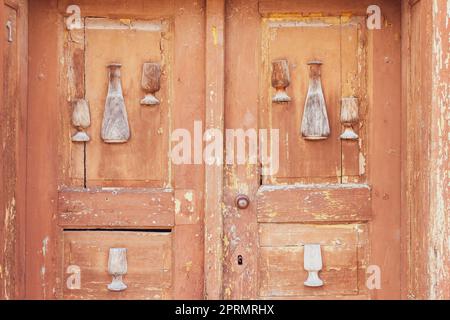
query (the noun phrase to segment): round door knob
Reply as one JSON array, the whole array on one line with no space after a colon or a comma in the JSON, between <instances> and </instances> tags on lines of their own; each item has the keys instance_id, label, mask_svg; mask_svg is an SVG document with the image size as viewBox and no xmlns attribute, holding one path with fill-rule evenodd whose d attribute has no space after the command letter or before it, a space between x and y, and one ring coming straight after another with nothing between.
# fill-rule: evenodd
<instances>
[{"instance_id":1,"label":"round door knob","mask_svg":"<svg viewBox=\"0 0 450 320\"><path fill-rule=\"evenodd\" d=\"M236 198L236 206L240 209L245 209L249 206L250 202L250 198L249 200L248 196L241 194L239 194Z\"/></svg>"}]
</instances>

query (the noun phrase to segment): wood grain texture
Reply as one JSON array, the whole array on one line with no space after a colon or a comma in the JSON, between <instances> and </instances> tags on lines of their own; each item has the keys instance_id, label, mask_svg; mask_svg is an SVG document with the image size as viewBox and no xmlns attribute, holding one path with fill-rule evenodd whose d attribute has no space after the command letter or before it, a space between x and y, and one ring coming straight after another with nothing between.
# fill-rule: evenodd
<instances>
[{"instance_id":1,"label":"wood grain texture","mask_svg":"<svg viewBox=\"0 0 450 320\"><path fill-rule=\"evenodd\" d=\"M403 150L403 161L405 165L403 191L403 205L405 212L402 222L403 230L403 245L402 249L403 265L402 272L404 276L403 296L412 299L448 299L450 295L449 280L449 257L448 248L444 245L449 237L449 177L448 173L449 127L449 103L448 86L450 74L448 63L441 62L449 59L449 46L448 5L441 1L419 1L404 5L404 16L405 26L404 35L407 40L403 46L404 72L403 111L406 115L403 124L406 133L402 142L407 146Z\"/></svg>"},{"instance_id":2,"label":"wood grain texture","mask_svg":"<svg viewBox=\"0 0 450 320\"><path fill-rule=\"evenodd\" d=\"M340 70L342 61L341 50L341 22L339 18L335 17L312 18L308 17L301 18L289 16L281 20L277 18L263 20L262 31L262 48L263 52L261 76L263 81L260 94L260 111L259 115L262 128L271 128L279 130L279 170L273 175L264 179L263 184L304 183L340 182L341 173L341 150L339 138L340 133L339 106L341 95L341 83ZM328 123L330 134L326 140L310 141L303 138L305 124L303 120L303 115L311 115L310 120L315 119L316 112L308 112L307 102L310 67L307 63L313 60L319 60L323 62L320 72L324 99L326 106L327 121L312 122L311 125ZM268 64L272 59L288 59L291 67L291 83L289 87L291 102L282 105L273 103L271 99L270 76L270 69Z\"/></svg>"},{"instance_id":3,"label":"wood grain texture","mask_svg":"<svg viewBox=\"0 0 450 320\"><path fill-rule=\"evenodd\" d=\"M60 25L56 9L57 0L29 1L29 43L28 60L34 62L29 64L28 81L28 97L30 97L28 105L27 178L26 198L27 204L26 227L27 232L26 255L26 299L55 299L57 271L54 262L57 258L56 237L57 188L59 171L58 144L59 135L55 132L55 124L59 123L59 113L61 108L58 83L60 70L59 66L58 35L62 30L62 20ZM70 143L70 135L66 136ZM65 124L70 126L70 120Z\"/></svg>"},{"instance_id":4,"label":"wood grain texture","mask_svg":"<svg viewBox=\"0 0 450 320\"><path fill-rule=\"evenodd\" d=\"M111 228L115 227L140 228L162 228L174 226L175 204L172 190L144 189L78 189L72 188L60 190L58 197L58 224L63 227L68 228L85 228L106 227Z\"/></svg>"},{"instance_id":5,"label":"wood grain texture","mask_svg":"<svg viewBox=\"0 0 450 320\"><path fill-rule=\"evenodd\" d=\"M216 129L223 133L224 125L224 100L225 62L224 58L225 0L207 0L206 5L207 16L206 19L206 67L205 74L206 78L205 91L206 129ZM205 297L208 299L221 299L223 295L222 287L223 283L222 276L223 249L222 245L223 233L222 202L223 204L223 164L214 162L205 166L205 217L204 221L205 233Z\"/></svg>"},{"instance_id":6,"label":"wood grain texture","mask_svg":"<svg viewBox=\"0 0 450 320\"><path fill-rule=\"evenodd\" d=\"M68 276L66 272L68 266L75 265L80 267L81 284L79 289L69 289L66 285L66 281L62 282L64 299L171 299L172 275L172 233L105 231L65 231L64 236L64 248L62 277L65 281ZM107 287L113 277L108 272L108 257L110 248L127 248L127 273L123 278L128 288L123 291L117 292L109 291Z\"/></svg>"},{"instance_id":7,"label":"wood grain texture","mask_svg":"<svg viewBox=\"0 0 450 320\"><path fill-rule=\"evenodd\" d=\"M354 295L358 294L358 239L359 225L342 225L324 226L296 224L261 224L259 228L260 238L259 276L260 274L259 294L263 297L289 297L293 296ZM323 267L319 274L324 283L322 287L311 288L304 286L303 282L307 279L307 272L303 269L304 255L304 245L310 243L321 244Z\"/></svg>"},{"instance_id":8,"label":"wood grain texture","mask_svg":"<svg viewBox=\"0 0 450 320\"><path fill-rule=\"evenodd\" d=\"M0 139L2 147L0 158L0 268L0 299L22 299L25 294L25 255L26 183L27 121L28 43L28 3L24 0L5 1L5 3L0 5L0 24L4 26L8 20L11 24L11 34L12 42L7 41L8 35L5 31L0 38L1 43L0 48L0 121L2 125L0 129Z\"/></svg>"},{"instance_id":9,"label":"wood grain texture","mask_svg":"<svg viewBox=\"0 0 450 320\"><path fill-rule=\"evenodd\" d=\"M171 74L170 70L173 36L167 20L156 20L130 21L130 28L117 19L85 18L85 73L86 99L90 102L92 126L86 130L92 139L86 147L86 186L139 187L165 187L170 184L168 150L169 146L170 118L172 105L171 94ZM120 62L122 89L131 136L127 143L117 144L107 144L102 141L100 134L108 86L107 65ZM140 102L143 92L139 82L143 63L149 60L160 62L163 70L161 79L160 104L157 108L142 108ZM129 55L131 46L133 50L133 59Z\"/></svg>"},{"instance_id":10,"label":"wood grain texture","mask_svg":"<svg viewBox=\"0 0 450 320\"><path fill-rule=\"evenodd\" d=\"M380 267L382 273L381 290L370 290L371 297L375 299L400 299L400 280L401 276L400 261L400 229L401 207L400 202L401 182L401 160L400 156L401 146L401 47L400 31L401 23L400 2L384 1L378 5L383 6L383 17L388 23L382 29L372 33L368 38L368 91L369 111L367 121L370 125L368 129L368 141L367 178L372 188L372 209L374 218L371 223L370 228L371 254L369 263ZM383 239L382 244L379 239Z\"/></svg>"},{"instance_id":11,"label":"wood grain texture","mask_svg":"<svg viewBox=\"0 0 450 320\"><path fill-rule=\"evenodd\" d=\"M257 222L254 201L260 179L258 166L250 163L238 164L235 158L234 165L226 165L224 173L224 208L223 271L223 291L224 299L252 299L257 297L258 291L258 274L257 270L258 256ZM226 2L225 65L225 98L226 104L225 129L258 129L259 76L261 67L260 58L260 17L257 11L258 7L258 1L231 0ZM244 210L238 210L235 205L235 199L238 194L246 194L250 199L250 206ZM242 255L243 264L238 264L238 255ZM269 74L267 84L270 89L271 82Z\"/></svg>"},{"instance_id":12,"label":"wood grain texture","mask_svg":"<svg viewBox=\"0 0 450 320\"><path fill-rule=\"evenodd\" d=\"M313 186L309 185L299 186L264 186L259 189L257 195L257 213L259 222L305 222L309 221L324 222L351 221L366 221L371 219L371 192L369 187L365 185L321 185Z\"/></svg>"},{"instance_id":13,"label":"wood grain texture","mask_svg":"<svg viewBox=\"0 0 450 320\"><path fill-rule=\"evenodd\" d=\"M205 90L206 86L205 77L205 66L206 16L205 18L207 2L193 2L189 0L180 0L175 2L165 1L167 6L174 6L172 14L174 18L173 49L173 63L169 65L173 73L173 97L172 130L176 128L185 128L193 135L194 121L205 119ZM176 216L176 225L174 231L174 286L173 290L175 298L184 299L203 299L205 295L206 277L204 277L204 252L206 243L204 236L204 193L212 187L206 183L203 165L172 165L171 167L176 197L181 196L186 201L181 203L180 211ZM192 200L199 204L197 208L198 212L191 215L187 214L192 206L192 202L187 201L185 194L188 190L192 191ZM183 212L183 208L187 208L188 212ZM159 91L157 97L162 97ZM195 219L197 214L199 219ZM193 224L183 224L188 222ZM161 86L163 90L163 81Z\"/></svg>"}]
</instances>

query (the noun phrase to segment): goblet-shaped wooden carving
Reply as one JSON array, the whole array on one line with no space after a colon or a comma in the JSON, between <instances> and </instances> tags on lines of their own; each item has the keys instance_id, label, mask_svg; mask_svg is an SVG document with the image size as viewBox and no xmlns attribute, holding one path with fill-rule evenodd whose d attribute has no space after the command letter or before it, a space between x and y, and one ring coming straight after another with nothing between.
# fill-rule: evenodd
<instances>
[{"instance_id":1,"label":"goblet-shaped wooden carving","mask_svg":"<svg viewBox=\"0 0 450 320\"><path fill-rule=\"evenodd\" d=\"M86 142L90 141L90 137L85 131L90 125L90 113L89 106L88 102L84 99L80 99L73 101L72 124L78 131L72 136L71 140L74 142Z\"/></svg>"},{"instance_id":2,"label":"goblet-shaped wooden carving","mask_svg":"<svg viewBox=\"0 0 450 320\"><path fill-rule=\"evenodd\" d=\"M309 81L309 85L302 118L301 133L305 140L317 140L326 139L330 134L330 129L326 106L323 92L321 84L321 69L322 62L318 61L312 61L308 63L310 68Z\"/></svg>"},{"instance_id":3,"label":"goblet-shaped wooden carving","mask_svg":"<svg viewBox=\"0 0 450 320\"><path fill-rule=\"evenodd\" d=\"M308 273L308 277L304 284L305 286L312 287L318 287L323 285L323 281L319 277L318 273L322 268L322 264L321 249L320 244L304 244L304 268Z\"/></svg>"},{"instance_id":4,"label":"goblet-shaped wooden carving","mask_svg":"<svg viewBox=\"0 0 450 320\"><path fill-rule=\"evenodd\" d=\"M155 97L155 93L160 90L160 86L161 68L159 63L154 63L148 62L143 64L142 79L142 87L146 93L145 97L141 101L141 105L159 105L160 101Z\"/></svg>"},{"instance_id":5,"label":"goblet-shaped wooden carving","mask_svg":"<svg viewBox=\"0 0 450 320\"><path fill-rule=\"evenodd\" d=\"M113 276L112 281L108 286L109 291L122 291L126 289L127 285L123 281L123 277L127 272L127 248L110 248L109 252L108 269L109 274Z\"/></svg>"},{"instance_id":6,"label":"goblet-shaped wooden carving","mask_svg":"<svg viewBox=\"0 0 450 320\"><path fill-rule=\"evenodd\" d=\"M353 129L352 125L356 124L359 120L358 114L359 108L358 103L358 99L355 97L346 97L342 98L341 105L341 114L340 116L342 125L344 126L344 132L340 136L341 139L346 140L357 140L359 137Z\"/></svg>"},{"instance_id":7,"label":"goblet-shaped wooden carving","mask_svg":"<svg viewBox=\"0 0 450 320\"><path fill-rule=\"evenodd\" d=\"M288 61L286 60L276 60L272 62L272 85L276 90L276 94L272 97L272 101L277 103L290 102L291 100L286 91L286 89L290 83L290 77Z\"/></svg>"},{"instance_id":8,"label":"goblet-shaped wooden carving","mask_svg":"<svg viewBox=\"0 0 450 320\"><path fill-rule=\"evenodd\" d=\"M107 143L123 143L129 140L130 132L126 108L122 91L120 64L115 63L108 65L109 73L109 83L104 112L101 133L102 140Z\"/></svg>"}]
</instances>

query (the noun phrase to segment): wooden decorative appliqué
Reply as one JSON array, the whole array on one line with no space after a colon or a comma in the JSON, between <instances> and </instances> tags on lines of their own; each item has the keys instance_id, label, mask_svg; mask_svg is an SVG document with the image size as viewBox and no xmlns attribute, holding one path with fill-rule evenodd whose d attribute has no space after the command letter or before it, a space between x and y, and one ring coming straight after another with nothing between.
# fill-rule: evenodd
<instances>
[{"instance_id":1,"label":"wooden decorative appliqu\u00e9","mask_svg":"<svg viewBox=\"0 0 450 320\"><path fill-rule=\"evenodd\" d=\"M109 274L113 276L112 281L108 286L109 291L122 291L126 289L127 285L123 281L123 277L127 272L127 248L110 248L109 252L108 269Z\"/></svg>"},{"instance_id":2,"label":"wooden decorative appliqu\u00e9","mask_svg":"<svg viewBox=\"0 0 450 320\"><path fill-rule=\"evenodd\" d=\"M359 108L358 105L358 99L355 97L346 97L342 98L341 105L341 114L340 116L342 125L344 126L344 132L340 136L341 139L346 140L357 140L359 137L353 129L352 125L356 124L359 120L358 113Z\"/></svg>"},{"instance_id":3,"label":"wooden decorative appliqu\u00e9","mask_svg":"<svg viewBox=\"0 0 450 320\"><path fill-rule=\"evenodd\" d=\"M73 102L72 124L78 131L73 135L71 140L74 142L86 142L90 141L90 136L84 131L89 127L91 122L90 117L90 113L89 106L88 102L84 99L78 99Z\"/></svg>"},{"instance_id":4,"label":"wooden decorative appliqu\u00e9","mask_svg":"<svg viewBox=\"0 0 450 320\"><path fill-rule=\"evenodd\" d=\"M317 140L326 139L330 134L330 129L326 106L321 83L321 69L322 62L318 61L312 61L308 63L310 68L309 81L309 85L302 118L301 131L302 137L307 140Z\"/></svg>"},{"instance_id":5,"label":"wooden decorative appliqu\u00e9","mask_svg":"<svg viewBox=\"0 0 450 320\"><path fill-rule=\"evenodd\" d=\"M276 92L272 99L273 102L277 103L290 102L291 100L286 91L286 89L290 83L290 78L288 60L276 60L272 62L272 80L271 78L272 85L276 90Z\"/></svg>"},{"instance_id":6,"label":"wooden decorative appliqu\u00e9","mask_svg":"<svg viewBox=\"0 0 450 320\"><path fill-rule=\"evenodd\" d=\"M153 63L147 62L149 63L144 63L143 68L142 75L142 79L141 83L142 87L146 93L145 97L139 102L143 105L159 105L160 101L155 97L155 93L160 90L160 86L161 68L159 63Z\"/></svg>"},{"instance_id":7,"label":"wooden decorative appliqu\u00e9","mask_svg":"<svg viewBox=\"0 0 450 320\"><path fill-rule=\"evenodd\" d=\"M130 136L130 132L126 108L122 92L121 79L121 65L116 63L108 65L109 73L109 84L102 124L101 136L105 143L123 143L129 140Z\"/></svg>"}]
</instances>

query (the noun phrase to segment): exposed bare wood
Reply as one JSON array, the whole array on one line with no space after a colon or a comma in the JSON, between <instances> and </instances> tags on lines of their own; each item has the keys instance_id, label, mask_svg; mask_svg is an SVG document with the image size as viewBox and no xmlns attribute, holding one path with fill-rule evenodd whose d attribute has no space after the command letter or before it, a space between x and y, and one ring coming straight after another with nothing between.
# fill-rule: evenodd
<instances>
[{"instance_id":1,"label":"exposed bare wood","mask_svg":"<svg viewBox=\"0 0 450 320\"><path fill-rule=\"evenodd\" d=\"M205 225L205 299L220 299L222 296L222 265L223 259L222 252L223 230L222 208L223 198L223 164L215 162L211 164L206 164L205 169L205 217L204 221ZM217 129L223 132L224 124L224 42L225 0L208 0L206 4L206 58L206 102L205 106L206 110L206 129Z\"/></svg>"},{"instance_id":2,"label":"exposed bare wood","mask_svg":"<svg viewBox=\"0 0 450 320\"><path fill-rule=\"evenodd\" d=\"M340 138L344 140L356 140L359 138L353 129L352 126L359 120L358 115L358 99L355 97L343 97L341 103L341 121L345 129L343 133L341 134Z\"/></svg>"},{"instance_id":3,"label":"exposed bare wood","mask_svg":"<svg viewBox=\"0 0 450 320\"><path fill-rule=\"evenodd\" d=\"M172 276L172 234L167 232L134 232L112 231L88 231L80 232L67 230L64 234L63 277L63 298L68 299L166 299L171 298ZM127 271L122 277L127 286L126 290L118 291L108 291L108 286L111 282L108 265L110 248L126 248ZM80 288L72 289L66 286L66 279L71 275L66 273L67 268L73 265L79 266L81 282Z\"/></svg>"},{"instance_id":4,"label":"exposed bare wood","mask_svg":"<svg viewBox=\"0 0 450 320\"><path fill-rule=\"evenodd\" d=\"M302 137L308 140L319 140L326 139L330 134L330 128L324 96L322 88L320 67L323 63L320 61L310 61L308 64L310 69L309 78L309 85L304 106L303 115L301 126L301 131Z\"/></svg>"},{"instance_id":5,"label":"exposed bare wood","mask_svg":"<svg viewBox=\"0 0 450 320\"><path fill-rule=\"evenodd\" d=\"M148 228L169 227L174 225L174 219L175 207L173 194L172 190L144 189L75 189L64 189L59 192L58 201L58 224L66 228L97 227L109 227Z\"/></svg>"},{"instance_id":6,"label":"exposed bare wood","mask_svg":"<svg viewBox=\"0 0 450 320\"><path fill-rule=\"evenodd\" d=\"M112 282L107 286L109 291L123 291L127 289L127 285L123 281L123 276L125 276L127 272L127 248L109 248L108 267L108 271L112 278Z\"/></svg>"},{"instance_id":7,"label":"exposed bare wood","mask_svg":"<svg viewBox=\"0 0 450 320\"><path fill-rule=\"evenodd\" d=\"M86 142L90 140L89 136L84 130L90 126L90 115L89 106L88 102L84 99L80 99L73 101L72 125L78 130L72 137L72 141L77 142Z\"/></svg>"},{"instance_id":8,"label":"exposed bare wood","mask_svg":"<svg viewBox=\"0 0 450 320\"><path fill-rule=\"evenodd\" d=\"M56 220L54 215L57 211L58 162L58 142L59 134L55 134L55 124L59 124L61 108L58 86L59 74L58 38L59 31L63 28L56 10L57 0L45 0L37 2L33 1L29 2L29 42L28 61L36 61L29 64L28 83L28 96L33 98L28 101L27 181L26 194L27 207L26 228L27 232L26 257L26 299L50 299L55 298L57 272L55 264L58 254L55 244L56 238ZM70 127L70 117L64 124ZM70 141L70 135L63 138Z\"/></svg>"},{"instance_id":9,"label":"exposed bare wood","mask_svg":"<svg viewBox=\"0 0 450 320\"><path fill-rule=\"evenodd\" d=\"M358 258L357 254L359 225L344 225L324 226L296 224L261 224L259 232L261 249L260 264L260 295L264 297L287 297L303 295L307 296L340 295L355 295L359 293L357 277ZM304 262L304 247L310 243L320 244L323 260L323 268L319 274L324 283L322 287L309 287L302 284L308 278L308 272L303 268Z\"/></svg>"},{"instance_id":10,"label":"exposed bare wood","mask_svg":"<svg viewBox=\"0 0 450 320\"><path fill-rule=\"evenodd\" d=\"M298 222L315 221L319 222L356 221L366 221L371 219L371 192L369 187L364 185L318 185L314 187L310 185L298 186L264 186L257 192L257 199L258 221L263 222Z\"/></svg>"},{"instance_id":11,"label":"exposed bare wood","mask_svg":"<svg viewBox=\"0 0 450 320\"><path fill-rule=\"evenodd\" d=\"M102 139L107 143L125 143L130 137L130 130L128 122L128 116L122 92L121 77L121 64L114 63L107 66L109 70L108 73L109 82L108 89L108 94L106 98L101 134Z\"/></svg>"}]
</instances>

